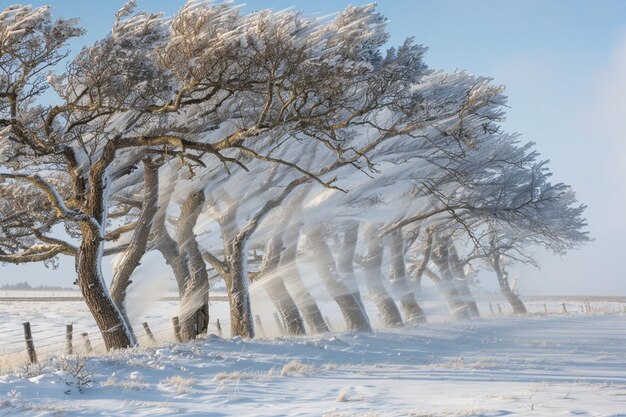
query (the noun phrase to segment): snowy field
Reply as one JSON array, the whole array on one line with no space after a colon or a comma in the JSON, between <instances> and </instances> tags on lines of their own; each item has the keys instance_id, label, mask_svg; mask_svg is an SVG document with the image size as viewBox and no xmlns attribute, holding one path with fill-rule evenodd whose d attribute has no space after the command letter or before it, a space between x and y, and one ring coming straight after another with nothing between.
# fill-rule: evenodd
<instances>
[{"instance_id":1,"label":"snowy field","mask_svg":"<svg viewBox=\"0 0 626 417\"><path fill-rule=\"evenodd\" d=\"M49 292L43 291L1 291L0 296L0 365L0 370L27 358L24 346L23 322L30 323L36 349L40 358L64 352L66 325L73 324L74 351L84 354L82 333L87 333L94 353L105 353L104 345L94 320L78 291ZM142 323L147 322L158 343L175 341L171 318L178 315L179 302L174 300L178 294L171 291L131 291L128 296L128 314L141 344L152 344L143 330ZM549 297L530 297L525 301L530 314L551 315L564 313L563 303L568 314L612 313L626 313L626 301L619 297L613 299L588 297L557 298ZM261 322L262 327L257 329L257 336L268 338L282 336L284 331L276 324L275 310L260 287L253 285L251 291L253 313ZM426 287L423 293L425 300L420 302L430 323L447 324L450 320L447 305L434 288ZM229 336L229 323L228 305L224 300L226 295L221 287L211 292L209 331L217 334L216 319L220 320L224 338ZM346 331L338 306L320 288L313 287L313 292L325 317L334 332ZM510 306L504 300L478 301L481 314L488 319L512 314ZM375 313L376 309L364 293L364 301L374 328L383 327Z\"/></svg>"},{"instance_id":2,"label":"snowy field","mask_svg":"<svg viewBox=\"0 0 626 417\"><path fill-rule=\"evenodd\" d=\"M554 301L546 306L552 311L549 315L537 313L524 317L492 316L485 304L480 305L487 318L454 324L441 319L423 327L380 331L370 334L335 333L331 335L296 338L270 338L252 341L228 340L215 337L186 344L177 344L164 340L156 347L88 357L84 369L78 369L85 357L44 359L45 366L22 366L0 376L0 416L108 415L290 416L626 416L626 317L621 303L595 303L591 312L580 312L581 303L566 302L569 314L556 314L562 303ZM59 327L70 317L76 318L75 324L89 326L87 312L79 309L77 303L68 303L65 311L61 303L53 308L40 303L28 303L28 308L2 307L5 329L13 327L29 314L52 323L54 309ZM162 302L153 308L165 318L167 305L175 311L175 303ZM537 312L543 309L543 302L529 302L529 310ZM212 306L215 315L221 308L219 303Z\"/></svg>"}]
</instances>

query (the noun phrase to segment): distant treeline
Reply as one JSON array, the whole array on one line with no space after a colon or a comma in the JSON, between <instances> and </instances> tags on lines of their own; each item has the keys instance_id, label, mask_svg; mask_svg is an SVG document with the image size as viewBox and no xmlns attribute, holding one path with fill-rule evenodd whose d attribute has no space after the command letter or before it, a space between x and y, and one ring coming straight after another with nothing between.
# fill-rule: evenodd
<instances>
[{"instance_id":1,"label":"distant treeline","mask_svg":"<svg viewBox=\"0 0 626 417\"><path fill-rule=\"evenodd\" d=\"M15 284L4 284L0 286L0 290L8 290L13 291L24 290L47 291L72 290L75 290L75 288L58 286L47 286L41 285L37 287L33 287L27 282L20 282Z\"/></svg>"}]
</instances>

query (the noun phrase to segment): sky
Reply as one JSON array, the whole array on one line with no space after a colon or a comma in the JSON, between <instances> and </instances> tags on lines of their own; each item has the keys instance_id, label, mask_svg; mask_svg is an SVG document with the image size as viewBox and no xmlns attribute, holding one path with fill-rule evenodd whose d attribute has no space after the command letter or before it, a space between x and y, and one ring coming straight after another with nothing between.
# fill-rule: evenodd
<instances>
[{"instance_id":1,"label":"sky","mask_svg":"<svg viewBox=\"0 0 626 417\"><path fill-rule=\"evenodd\" d=\"M571 295L578 294L609 295L626 295L626 287L622 271L626 230L626 140L626 17L626 2L615 0L473 0L380 0L377 9L389 19L390 45L399 45L407 36L429 48L425 58L429 67L448 71L463 70L474 74L492 77L495 83L504 85L509 97L505 130L522 134L522 140L534 142L543 159L549 159L555 182L566 182L574 188L580 201L588 206L586 215L593 242L562 257L537 250L536 257L541 265L540 271L528 266L510 266L510 276L516 278L521 294ZM107 34L123 1L33 0L33 6L52 5L56 17L79 17L88 34L70 45L75 51ZM1 266L0 284L28 280L33 284L70 285L75 277L72 262L63 262L58 271L50 271L40 266ZM340 10L352 2L337 0L296 1L292 0L255 0L245 2L245 12L266 8L278 10L295 5L307 15L332 13ZM173 14L183 4L182 0L139 0L139 8ZM481 275L485 288L493 287L494 277ZM13 3L1 0L0 9Z\"/></svg>"}]
</instances>

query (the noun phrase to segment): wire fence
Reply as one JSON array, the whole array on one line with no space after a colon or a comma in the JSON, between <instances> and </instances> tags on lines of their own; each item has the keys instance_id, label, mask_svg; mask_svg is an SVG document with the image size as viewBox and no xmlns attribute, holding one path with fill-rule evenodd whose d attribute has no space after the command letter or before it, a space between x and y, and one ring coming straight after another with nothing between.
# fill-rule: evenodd
<instances>
[{"instance_id":1,"label":"wire fence","mask_svg":"<svg viewBox=\"0 0 626 417\"><path fill-rule=\"evenodd\" d=\"M86 356L99 355L106 352L106 346L101 332L92 317L86 318L76 321L69 319L65 322L60 318L51 319L39 316L36 312L20 314L20 318L28 320L23 322L13 320L0 327L0 371L10 370L24 363L41 361L51 356L70 355L81 355ZM168 344L179 341L171 317L151 315L138 323L133 323L135 336L140 347L150 347ZM219 318L212 318L208 332L223 336L222 329L223 321L218 325ZM182 323L196 312L192 310L177 317L178 321ZM209 304L223 303L222 297L218 297ZM55 300L54 303L64 302L64 300ZM19 304L18 298L11 301ZM43 303L40 298L36 304ZM24 299L26 303L32 299ZM78 300L69 300L73 302Z\"/></svg>"},{"instance_id":2,"label":"wire fence","mask_svg":"<svg viewBox=\"0 0 626 417\"><path fill-rule=\"evenodd\" d=\"M0 342L0 370L11 369L22 363L40 361L50 356L71 354L88 356L106 353L105 343L95 322L66 322L35 319L23 323L13 322L2 327ZM526 302L529 314L536 315L618 313L626 314L626 304L622 302L604 302L593 304L584 300L560 302L546 298L546 301L536 300ZM134 323L134 330L139 346L150 347L174 343L179 340L171 317L153 316L140 323ZM501 317L514 315L511 306L500 300L479 302L483 317ZM220 326L225 324L223 320L218 326L219 319L213 315L207 332L223 336L227 336ZM195 314L195 311L190 311L187 316L183 315L178 318L179 322L184 322L189 315ZM281 331L280 322L274 325ZM264 317L269 321L272 317ZM255 320L260 321L259 315ZM33 352L28 351L32 346ZM260 325L260 331L264 333Z\"/></svg>"}]
</instances>

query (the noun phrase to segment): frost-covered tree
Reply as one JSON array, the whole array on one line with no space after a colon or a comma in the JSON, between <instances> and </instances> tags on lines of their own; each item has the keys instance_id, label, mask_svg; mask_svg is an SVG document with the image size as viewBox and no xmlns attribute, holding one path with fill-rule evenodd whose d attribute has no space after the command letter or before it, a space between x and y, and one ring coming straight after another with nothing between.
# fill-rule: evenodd
<instances>
[{"instance_id":1,"label":"frost-covered tree","mask_svg":"<svg viewBox=\"0 0 626 417\"><path fill-rule=\"evenodd\" d=\"M545 162L537 162L536 151L499 129L506 98L488 79L461 73L448 74L429 70L422 61L424 49L408 40L396 49L381 52L388 39L384 19L372 6L350 7L332 18L307 18L295 10L243 14L235 4L190 0L168 21L159 14L136 12L132 0L119 11L110 34L76 54L62 75L45 74L70 55L64 48L67 40L82 33L73 20L52 22L49 9L13 6L0 13L0 146L2 150L0 177L0 260L6 262L53 262L58 254L76 257L77 282L110 350L137 343L126 313L126 291L132 288L132 275L146 252L157 249L163 256L179 286L183 339L192 339L207 330L209 273L211 269L224 280L228 292L232 336L254 337L249 280L264 288L292 335L328 330L298 268L308 262L341 310L350 330L367 331L372 327L360 292L358 274L363 273L368 292L386 326L425 321L414 282L426 274L437 282L458 318L478 315L464 267L473 259L489 259L493 269L502 271L502 259L529 244L540 243L563 250L585 241L583 211L566 185L549 183ZM100 270L103 256L117 253L110 294ZM58 96L57 105L40 105L37 98L51 89ZM264 253L251 261L251 247Z\"/></svg>"}]
</instances>

